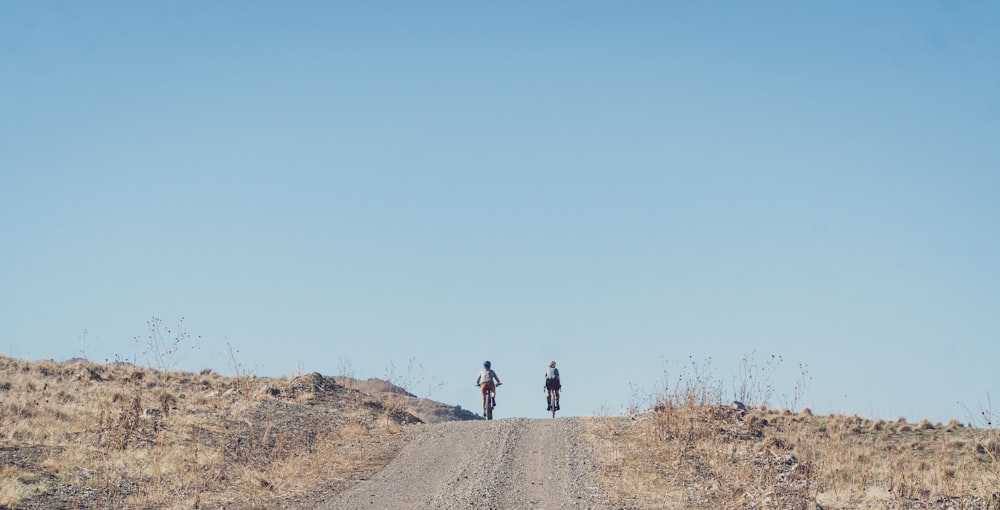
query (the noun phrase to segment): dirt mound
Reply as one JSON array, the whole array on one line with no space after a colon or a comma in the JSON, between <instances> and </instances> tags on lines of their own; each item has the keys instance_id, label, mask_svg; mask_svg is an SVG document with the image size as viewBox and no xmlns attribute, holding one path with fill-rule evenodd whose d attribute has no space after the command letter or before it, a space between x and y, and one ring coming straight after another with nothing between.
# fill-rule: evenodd
<instances>
[{"instance_id":1,"label":"dirt mound","mask_svg":"<svg viewBox=\"0 0 1000 510\"><path fill-rule=\"evenodd\" d=\"M290 380L287 386L288 393L293 396L305 393L311 393L319 395L335 392L342 387L332 378L325 377L321 374L317 372L300 375L295 377Z\"/></svg>"},{"instance_id":2,"label":"dirt mound","mask_svg":"<svg viewBox=\"0 0 1000 510\"><path fill-rule=\"evenodd\" d=\"M347 388L354 389L375 397L391 400L393 405L404 409L425 423L436 423L450 421L478 420L483 418L474 412L463 409L459 406L454 406L428 399L418 397L408 392L403 388L384 380L373 378L362 380L342 376L334 377L335 382Z\"/></svg>"}]
</instances>

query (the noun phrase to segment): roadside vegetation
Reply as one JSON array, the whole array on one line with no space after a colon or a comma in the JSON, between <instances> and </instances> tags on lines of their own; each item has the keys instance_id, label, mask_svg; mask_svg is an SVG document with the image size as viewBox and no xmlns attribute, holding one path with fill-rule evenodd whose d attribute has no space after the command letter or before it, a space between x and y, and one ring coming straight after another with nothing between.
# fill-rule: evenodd
<instances>
[{"instance_id":1,"label":"roadside vegetation","mask_svg":"<svg viewBox=\"0 0 1000 510\"><path fill-rule=\"evenodd\" d=\"M162 357L148 367L127 363L96 363L83 359L32 362L0 356L0 508L27 509L147 508L152 509L229 508L314 508L320 501L372 475L391 460L417 429L411 423L477 418L473 413L417 398L387 381L306 372L273 379L249 375L234 362L234 376L225 377L207 369L197 373L169 370L173 362ZM782 407L769 404L776 397L771 375L780 359L759 364L748 358L728 393L705 365L694 363L663 383L646 401L635 397L629 414L585 419L587 444L608 509L955 509L1000 510L1000 438L992 409L983 410L972 421L942 423L874 420L857 416L819 415L798 406L808 382L806 369Z\"/></svg>"},{"instance_id":2,"label":"roadside vegetation","mask_svg":"<svg viewBox=\"0 0 1000 510\"><path fill-rule=\"evenodd\" d=\"M83 359L61 362L20 360L0 356L0 507L21 509L60 508L309 508L316 498L350 485L380 468L394 456L406 433L405 424L420 421L398 404L351 390L317 373L297 374L286 378L222 377L211 370L189 373L118 363L97 364ZM169 366L167 359L160 359L161 368Z\"/></svg>"},{"instance_id":3,"label":"roadside vegetation","mask_svg":"<svg viewBox=\"0 0 1000 510\"><path fill-rule=\"evenodd\" d=\"M807 407L797 411L768 405L773 391L770 375L775 366L770 362L761 368L745 359L745 372L733 391L744 401L723 400L720 382L711 378L704 364L695 363L654 395L649 408L626 417L603 417L592 421L588 436L594 451L602 486L609 494L614 508L629 509L954 509L1000 509L1000 433L993 426L994 413L983 409L978 423L963 423L954 419L945 424L922 421L910 424L904 417L893 421L874 420L852 415L814 415ZM803 390L798 384L791 402L797 402Z\"/></svg>"}]
</instances>

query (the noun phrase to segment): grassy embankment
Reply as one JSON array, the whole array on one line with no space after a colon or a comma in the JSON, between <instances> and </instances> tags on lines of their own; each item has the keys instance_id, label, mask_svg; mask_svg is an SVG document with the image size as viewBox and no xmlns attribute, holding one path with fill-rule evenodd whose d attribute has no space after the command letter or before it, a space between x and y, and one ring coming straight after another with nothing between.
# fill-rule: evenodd
<instances>
[{"instance_id":1,"label":"grassy embankment","mask_svg":"<svg viewBox=\"0 0 1000 510\"><path fill-rule=\"evenodd\" d=\"M0 357L0 506L26 508L293 508L369 474L393 455L401 423L413 418L385 401L351 391L316 373L285 378L223 377L210 370L194 373L158 370L117 363L27 361Z\"/></svg>"},{"instance_id":2,"label":"grassy embankment","mask_svg":"<svg viewBox=\"0 0 1000 510\"><path fill-rule=\"evenodd\" d=\"M628 419L609 417L595 420L590 435L605 476L602 481L618 508L744 509L749 508L856 509L860 508L899 509L931 508L952 509L1000 509L1000 432L993 426L995 415L989 410L982 411L979 426L954 419L947 424L920 422L874 420L852 415L815 416L808 408L797 411L769 407L761 396L772 392L766 384L742 392L744 397L758 403L742 409L722 401L719 383L707 380L696 365L693 376L686 377L655 395L651 408Z\"/></svg>"}]
</instances>

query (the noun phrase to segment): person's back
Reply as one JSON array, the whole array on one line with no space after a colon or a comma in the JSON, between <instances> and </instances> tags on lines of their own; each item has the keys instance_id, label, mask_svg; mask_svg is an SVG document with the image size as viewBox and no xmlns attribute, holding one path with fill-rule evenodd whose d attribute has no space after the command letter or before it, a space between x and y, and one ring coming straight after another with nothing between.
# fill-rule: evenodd
<instances>
[{"instance_id":1,"label":"person's back","mask_svg":"<svg viewBox=\"0 0 1000 510\"><path fill-rule=\"evenodd\" d=\"M477 386L485 383L495 383L497 380L496 373L491 369L485 366L480 372L477 378Z\"/></svg>"},{"instance_id":2,"label":"person's back","mask_svg":"<svg viewBox=\"0 0 1000 510\"><path fill-rule=\"evenodd\" d=\"M544 390L547 400L547 410L552 411L553 409L560 410L559 401L561 386L561 380L555 361L551 361L545 372L545 381ZM554 398L551 396L554 392Z\"/></svg>"},{"instance_id":3,"label":"person's back","mask_svg":"<svg viewBox=\"0 0 1000 510\"><path fill-rule=\"evenodd\" d=\"M553 366L549 366L546 370L545 376L546 380L559 380L559 372L557 368Z\"/></svg>"},{"instance_id":4,"label":"person's back","mask_svg":"<svg viewBox=\"0 0 1000 510\"><path fill-rule=\"evenodd\" d=\"M483 400L483 405L485 409L488 394L493 393L494 397L496 393L496 386L501 383L495 371L491 370L491 361L485 361L481 370L477 378L476 384L480 387ZM495 404L495 397L494 399L494 406Z\"/></svg>"}]
</instances>

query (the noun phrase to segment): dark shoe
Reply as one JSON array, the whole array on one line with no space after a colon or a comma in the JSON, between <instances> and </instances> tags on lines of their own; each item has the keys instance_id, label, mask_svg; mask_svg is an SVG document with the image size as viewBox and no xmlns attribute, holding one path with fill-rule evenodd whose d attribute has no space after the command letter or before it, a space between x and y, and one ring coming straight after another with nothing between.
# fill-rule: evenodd
<instances>
[{"instance_id":1,"label":"dark shoe","mask_svg":"<svg viewBox=\"0 0 1000 510\"><path fill-rule=\"evenodd\" d=\"M557 411L560 410L560 406L557 404L555 407L556 412Z\"/></svg>"},{"instance_id":2,"label":"dark shoe","mask_svg":"<svg viewBox=\"0 0 1000 510\"><path fill-rule=\"evenodd\" d=\"M550 404L547 408L547 411L551 411L552 410L552 406Z\"/></svg>"}]
</instances>

